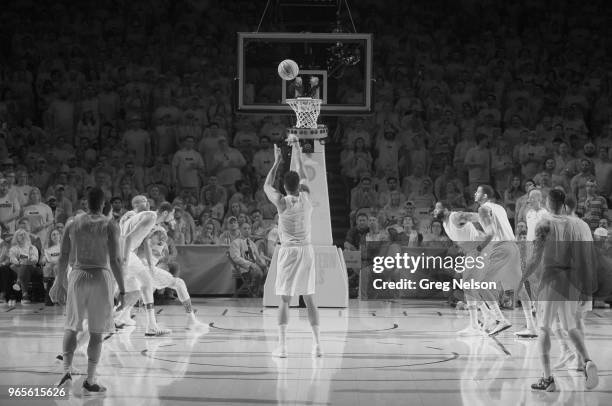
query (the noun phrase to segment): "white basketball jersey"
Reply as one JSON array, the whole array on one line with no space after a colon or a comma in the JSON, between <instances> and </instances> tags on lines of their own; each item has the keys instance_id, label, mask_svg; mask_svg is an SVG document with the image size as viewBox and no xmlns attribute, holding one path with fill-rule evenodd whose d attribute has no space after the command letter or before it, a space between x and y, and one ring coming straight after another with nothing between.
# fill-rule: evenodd
<instances>
[{"instance_id":1,"label":"white basketball jersey","mask_svg":"<svg viewBox=\"0 0 612 406\"><path fill-rule=\"evenodd\" d=\"M126 213L120 222L121 236L121 246L124 247L125 237L134 230L136 230L132 237L131 246L128 251L133 251L137 250L144 240L151 232L155 224L155 220L157 216L157 213L152 211L144 211L136 213L132 211ZM154 220L145 226L144 221L146 217Z\"/></svg>"},{"instance_id":2,"label":"white basketball jersey","mask_svg":"<svg viewBox=\"0 0 612 406\"><path fill-rule=\"evenodd\" d=\"M284 197L286 208L282 213L279 213L279 224L278 228L281 245L286 246L297 246L310 244L311 240L311 220L313 208L307 192L300 192L298 196L289 195Z\"/></svg>"},{"instance_id":3,"label":"white basketball jersey","mask_svg":"<svg viewBox=\"0 0 612 406\"><path fill-rule=\"evenodd\" d=\"M469 252L475 249L479 242L484 240L484 236L471 222L467 222L464 226L460 227L454 224L453 219L458 213L452 212L447 220L443 222L443 226L446 233L450 239L466 252Z\"/></svg>"},{"instance_id":4,"label":"white basketball jersey","mask_svg":"<svg viewBox=\"0 0 612 406\"><path fill-rule=\"evenodd\" d=\"M506 210L500 205L490 202L486 202L481 206L488 209L491 217L491 223L488 227L482 226L485 230L493 234L493 238L492 241L514 241L515 237L511 226L508 217Z\"/></svg>"}]
</instances>

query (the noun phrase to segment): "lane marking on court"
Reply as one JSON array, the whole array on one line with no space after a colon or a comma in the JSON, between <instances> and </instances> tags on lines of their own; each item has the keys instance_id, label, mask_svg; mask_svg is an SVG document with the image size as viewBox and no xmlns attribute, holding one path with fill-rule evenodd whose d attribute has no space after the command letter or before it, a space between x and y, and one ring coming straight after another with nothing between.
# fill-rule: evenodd
<instances>
[{"instance_id":1,"label":"lane marking on court","mask_svg":"<svg viewBox=\"0 0 612 406\"><path fill-rule=\"evenodd\" d=\"M394 322L392 327L380 329L363 330L347 331L326 331L326 333L343 334L358 334L376 332L383 331L387 331L391 330L398 329L399 324ZM266 331L271 331L273 330L253 329L240 329L228 328L220 327L216 326L214 322L209 323L209 327L214 329L226 331L240 332L259 333L266 333Z\"/></svg>"}]
</instances>

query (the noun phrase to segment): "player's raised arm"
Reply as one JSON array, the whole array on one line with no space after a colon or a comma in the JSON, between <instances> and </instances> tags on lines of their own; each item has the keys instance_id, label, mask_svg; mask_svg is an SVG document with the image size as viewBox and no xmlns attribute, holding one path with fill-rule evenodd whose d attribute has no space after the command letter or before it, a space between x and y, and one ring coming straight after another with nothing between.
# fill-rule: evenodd
<instances>
[{"instance_id":1,"label":"player's raised arm","mask_svg":"<svg viewBox=\"0 0 612 406\"><path fill-rule=\"evenodd\" d=\"M301 147L299 143L299 138L294 135L290 135L287 140L287 142L292 148L292 156L296 156L297 172L300 178L300 185L307 185L307 181L308 181L306 173L304 167L304 160ZM307 188L303 190L308 192Z\"/></svg>"},{"instance_id":2,"label":"player's raised arm","mask_svg":"<svg viewBox=\"0 0 612 406\"><path fill-rule=\"evenodd\" d=\"M276 174L279 167L282 161L281 152L280 148L275 144L274 147L274 153L275 159L274 163L269 172L267 176L263 187L266 195L272 204L273 203L279 210L281 205L282 197L281 193L274 187L274 182L276 178Z\"/></svg>"}]
</instances>

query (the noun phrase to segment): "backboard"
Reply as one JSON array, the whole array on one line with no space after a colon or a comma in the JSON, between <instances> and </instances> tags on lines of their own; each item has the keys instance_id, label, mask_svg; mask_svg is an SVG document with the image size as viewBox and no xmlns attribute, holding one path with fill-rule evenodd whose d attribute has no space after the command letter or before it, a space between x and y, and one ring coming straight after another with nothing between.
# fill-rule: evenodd
<instances>
[{"instance_id":1,"label":"backboard","mask_svg":"<svg viewBox=\"0 0 612 406\"><path fill-rule=\"evenodd\" d=\"M372 102L372 34L324 33L238 33L238 53L236 110L240 113L293 114L292 110L285 102L286 98L307 97L322 98L321 115L367 114L371 112ZM288 81L282 80L277 73L277 65L284 59L293 59L298 65L301 71L296 79Z\"/></svg>"}]
</instances>

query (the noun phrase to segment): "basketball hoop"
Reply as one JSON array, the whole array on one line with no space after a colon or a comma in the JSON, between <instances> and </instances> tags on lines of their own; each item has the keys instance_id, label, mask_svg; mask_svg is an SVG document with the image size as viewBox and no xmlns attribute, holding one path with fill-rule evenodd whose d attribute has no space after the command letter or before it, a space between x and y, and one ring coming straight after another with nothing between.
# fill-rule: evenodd
<instances>
[{"instance_id":1,"label":"basketball hoop","mask_svg":"<svg viewBox=\"0 0 612 406\"><path fill-rule=\"evenodd\" d=\"M299 98L291 99L286 99L286 101L296 114L297 122L294 128L303 129L318 129L317 121L320 113L321 99L316 99L304 97Z\"/></svg>"}]
</instances>

